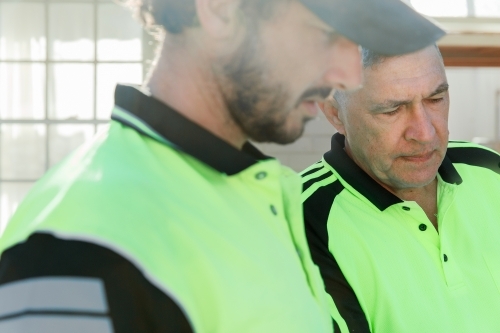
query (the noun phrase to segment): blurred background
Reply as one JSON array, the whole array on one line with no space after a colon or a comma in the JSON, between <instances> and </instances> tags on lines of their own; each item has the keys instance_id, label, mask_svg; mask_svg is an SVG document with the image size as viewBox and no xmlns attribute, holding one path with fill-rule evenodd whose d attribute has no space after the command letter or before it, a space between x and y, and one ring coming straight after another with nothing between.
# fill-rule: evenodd
<instances>
[{"instance_id":1,"label":"blurred background","mask_svg":"<svg viewBox=\"0 0 500 333\"><path fill-rule=\"evenodd\" d=\"M140 84L145 76L153 58L155 46L153 38L144 32L127 10L109 0L0 0L0 234L20 202L38 178L75 148L106 127L113 104L113 91L117 82ZM450 127L450 139L473 141L500 150L500 0L404 0L418 11L433 18L450 33L438 43L445 59L451 94ZM292 145L258 144L266 154L278 157L285 164L298 171L319 160L324 152L329 150L330 138L335 129L321 116L308 124L304 136Z\"/></svg>"}]
</instances>

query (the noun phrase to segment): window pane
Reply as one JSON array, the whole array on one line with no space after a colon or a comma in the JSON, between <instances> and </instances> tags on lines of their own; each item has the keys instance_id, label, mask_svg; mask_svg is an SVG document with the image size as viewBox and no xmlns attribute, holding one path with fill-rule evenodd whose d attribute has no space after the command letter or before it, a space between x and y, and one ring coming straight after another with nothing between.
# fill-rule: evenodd
<instances>
[{"instance_id":1,"label":"window pane","mask_svg":"<svg viewBox=\"0 0 500 333\"><path fill-rule=\"evenodd\" d=\"M64 0L65 3L92 3L95 1L93 0ZM60 3L63 1L59 0L48 0L49 3ZM102 0L105 1L110 1L108 0Z\"/></svg>"},{"instance_id":2,"label":"window pane","mask_svg":"<svg viewBox=\"0 0 500 333\"><path fill-rule=\"evenodd\" d=\"M142 58L142 48L141 43L142 29L139 23L133 19L130 11L116 4L111 3L109 4L99 4L98 15L98 47L97 49L98 59L102 61L108 60L123 61L140 61Z\"/></svg>"},{"instance_id":3,"label":"window pane","mask_svg":"<svg viewBox=\"0 0 500 333\"><path fill-rule=\"evenodd\" d=\"M43 64L14 64L0 63L0 118L7 119L40 119L44 118L45 101L45 68Z\"/></svg>"},{"instance_id":4,"label":"window pane","mask_svg":"<svg viewBox=\"0 0 500 333\"><path fill-rule=\"evenodd\" d=\"M142 83L142 64L98 64L97 79L97 115L99 119L109 119L114 103L114 91L117 83L138 84Z\"/></svg>"},{"instance_id":5,"label":"window pane","mask_svg":"<svg viewBox=\"0 0 500 333\"><path fill-rule=\"evenodd\" d=\"M63 4L55 3L50 5L49 10L49 34L50 58L56 60L94 60L94 43L93 4Z\"/></svg>"},{"instance_id":6,"label":"window pane","mask_svg":"<svg viewBox=\"0 0 500 333\"><path fill-rule=\"evenodd\" d=\"M55 119L93 119L94 101L94 65L90 64L57 64L49 66L49 108L48 113L50 118Z\"/></svg>"},{"instance_id":7,"label":"window pane","mask_svg":"<svg viewBox=\"0 0 500 333\"><path fill-rule=\"evenodd\" d=\"M15 3L17 2L6 3L0 2L0 60L44 60L46 56L45 21L44 5L40 3Z\"/></svg>"},{"instance_id":8,"label":"window pane","mask_svg":"<svg viewBox=\"0 0 500 333\"><path fill-rule=\"evenodd\" d=\"M439 17L466 17L468 13L467 6L467 0L411 0L411 4L416 10L425 15Z\"/></svg>"},{"instance_id":9,"label":"window pane","mask_svg":"<svg viewBox=\"0 0 500 333\"><path fill-rule=\"evenodd\" d=\"M500 0L475 0L475 12L476 16L483 17L500 17Z\"/></svg>"},{"instance_id":10,"label":"window pane","mask_svg":"<svg viewBox=\"0 0 500 333\"><path fill-rule=\"evenodd\" d=\"M6 226L8 221L15 211L21 202L33 185L33 183L7 183L3 182L5 183L0 183L0 237L3 232Z\"/></svg>"},{"instance_id":11,"label":"window pane","mask_svg":"<svg viewBox=\"0 0 500 333\"><path fill-rule=\"evenodd\" d=\"M49 166L51 167L58 163L76 148L86 141L90 140L94 133L94 125L49 125Z\"/></svg>"},{"instance_id":12,"label":"window pane","mask_svg":"<svg viewBox=\"0 0 500 333\"><path fill-rule=\"evenodd\" d=\"M11 125L3 124L0 128L0 178L7 180L35 180L42 176L45 171L45 163L46 159L45 148L45 142L46 130L45 125Z\"/></svg>"}]
</instances>

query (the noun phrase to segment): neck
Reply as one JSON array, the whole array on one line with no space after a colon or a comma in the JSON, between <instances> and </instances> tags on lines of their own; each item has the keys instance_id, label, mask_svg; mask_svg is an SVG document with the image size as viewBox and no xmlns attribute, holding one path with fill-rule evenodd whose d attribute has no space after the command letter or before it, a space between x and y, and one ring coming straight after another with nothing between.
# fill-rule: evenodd
<instances>
[{"instance_id":1,"label":"neck","mask_svg":"<svg viewBox=\"0 0 500 333\"><path fill-rule=\"evenodd\" d=\"M437 230L438 229L437 220L437 215L438 211L437 204L437 187L438 181L436 177L431 183L423 187L403 189L392 190L383 185L385 187L394 194L403 200L410 201L415 201L424 211L429 219Z\"/></svg>"},{"instance_id":2,"label":"neck","mask_svg":"<svg viewBox=\"0 0 500 333\"><path fill-rule=\"evenodd\" d=\"M181 37L171 37L167 36L153 70L145 84L153 96L157 99L168 105L187 118L240 150L247 139L239 126L235 123L228 110L220 87L211 68L211 60L202 52L200 47L187 45L181 41L176 41L173 46L173 40Z\"/></svg>"},{"instance_id":3,"label":"neck","mask_svg":"<svg viewBox=\"0 0 500 333\"><path fill-rule=\"evenodd\" d=\"M437 208L437 187L438 181L436 176L429 184L421 187L409 188L398 188L390 186L382 182L371 174L364 170L366 172L378 183L387 190L402 200L409 201L414 201L422 208L433 225L438 231L437 216L438 211ZM349 157L359 165L353 157L352 152L348 143L346 140L344 149Z\"/></svg>"}]
</instances>

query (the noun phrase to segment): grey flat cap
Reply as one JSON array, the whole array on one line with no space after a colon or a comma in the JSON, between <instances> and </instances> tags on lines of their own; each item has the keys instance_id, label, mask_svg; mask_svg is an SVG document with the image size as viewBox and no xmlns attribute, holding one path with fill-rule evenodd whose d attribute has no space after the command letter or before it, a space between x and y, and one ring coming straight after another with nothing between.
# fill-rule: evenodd
<instances>
[{"instance_id":1,"label":"grey flat cap","mask_svg":"<svg viewBox=\"0 0 500 333\"><path fill-rule=\"evenodd\" d=\"M359 44L380 54L389 55L405 54L419 50L435 42L446 34L443 30L427 19L416 12L400 0L300 0L302 3L326 23L330 25L337 31L354 42Z\"/></svg>"}]
</instances>

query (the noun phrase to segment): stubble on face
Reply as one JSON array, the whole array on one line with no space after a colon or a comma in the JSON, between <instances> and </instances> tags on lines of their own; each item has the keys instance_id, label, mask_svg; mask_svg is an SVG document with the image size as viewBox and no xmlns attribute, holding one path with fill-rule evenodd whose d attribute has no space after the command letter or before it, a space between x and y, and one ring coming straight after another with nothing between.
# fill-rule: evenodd
<instances>
[{"instance_id":1,"label":"stubble on face","mask_svg":"<svg viewBox=\"0 0 500 333\"><path fill-rule=\"evenodd\" d=\"M287 144L293 142L300 137L303 133L306 122L313 119L297 111L301 102L312 97L326 98L332 88L320 87L308 89L298 98L294 99L291 93L289 85L285 82L272 77L273 68L271 68L269 60L264 57L260 26L258 22L247 22L245 36L240 46L229 59L222 60L216 64L214 71L222 91L225 103L232 119L249 138L257 142L272 142L280 144Z\"/></svg>"},{"instance_id":2,"label":"stubble on face","mask_svg":"<svg viewBox=\"0 0 500 333\"><path fill-rule=\"evenodd\" d=\"M296 135L300 136L303 133L286 133L283 128L287 115L285 111L289 97L285 87L279 84L269 85L266 81L266 69L258 54L259 45L258 28L249 26L242 44L229 61L222 66L222 85L226 105L232 118L248 137L258 142L271 142L286 143L294 140Z\"/></svg>"}]
</instances>

